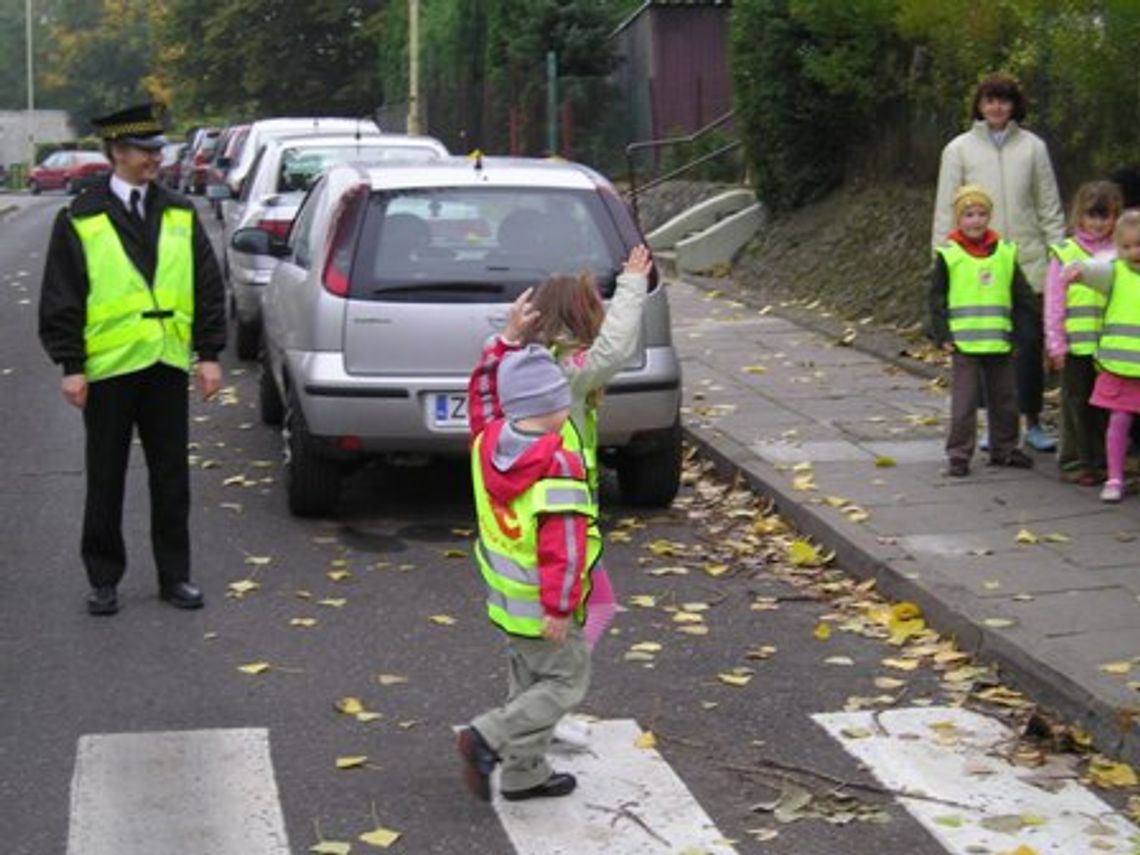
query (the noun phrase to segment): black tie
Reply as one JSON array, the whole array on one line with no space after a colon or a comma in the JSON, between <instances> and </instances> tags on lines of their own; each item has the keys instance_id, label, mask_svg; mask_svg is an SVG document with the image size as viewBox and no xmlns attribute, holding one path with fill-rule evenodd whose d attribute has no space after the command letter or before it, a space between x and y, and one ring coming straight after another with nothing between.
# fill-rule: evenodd
<instances>
[{"instance_id":1,"label":"black tie","mask_svg":"<svg viewBox=\"0 0 1140 855\"><path fill-rule=\"evenodd\" d=\"M130 193L129 213L132 219L136 224L141 225L144 220L141 203L141 194L139 190L133 189Z\"/></svg>"}]
</instances>

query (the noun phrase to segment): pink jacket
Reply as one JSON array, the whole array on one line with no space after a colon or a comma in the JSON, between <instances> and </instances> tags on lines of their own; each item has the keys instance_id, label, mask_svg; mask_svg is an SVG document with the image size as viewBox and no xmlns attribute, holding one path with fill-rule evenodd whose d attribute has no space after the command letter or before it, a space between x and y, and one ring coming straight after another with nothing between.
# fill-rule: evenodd
<instances>
[{"instance_id":1,"label":"pink jacket","mask_svg":"<svg viewBox=\"0 0 1140 855\"><path fill-rule=\"evenodd\" d=\"M1050 254L1044 293L1044 319L1046 350L1051 359L1065 355L1068 350L1064 327L1066 300L1066 292L1061 280L1062 267L1059 261ZM1079 231L1072 235L1080 246L1093 257L1103 261L1114 256L1114 245L1111 237L1099 240Z\"/></svg>"}]
</instances>

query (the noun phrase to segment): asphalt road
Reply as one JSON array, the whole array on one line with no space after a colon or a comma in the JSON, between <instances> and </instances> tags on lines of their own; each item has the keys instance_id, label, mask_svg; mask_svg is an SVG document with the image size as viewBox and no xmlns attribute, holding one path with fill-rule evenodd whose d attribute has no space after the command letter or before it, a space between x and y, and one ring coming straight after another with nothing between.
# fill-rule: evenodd
<instances>
[{"instance_id":1,"label":"asphalt road","mask_svg":"<svg viewBox=\"0 0 1140 855\"><path fill-rule=\"evenodd\" d=\"M0 223L0 556L0 839L10 855L51 855L65 850L77 740L86 734L267 727L280 797L293 852L305 852L318 838L350 840L379 822L404 834L394 851L500 855L514 851L490 808L471 799L460 784L450 728L500 700L506 685L500 639L481 614L481 588L467 554L472 512L464 464L370 469L353 478L336 519L309 521L290 518L282 495L279 438L256 418L256 368L226 356L227 392L219 402L192 405L194 573L208 600L202 612L181 613L157 601L147 541L145 475L140 453L132 462L125 527L131 559L117 617L96 619L83 612L84 580L77 553L83 492L80 418L58 394L58 373L37 345L35 311L50 219L64 198L48 194ZM883 807L888 822L802 820L781 826L753 806L779 796L780 776L739 772L769 757L846 780L869 780L847 753L808 716L842 709L848 697L882 694L872 685L892 647L846 632L822 642L812 634L828 606L767 572L763 545L739 552L725 575L711 576L701 567L720 562L745 512L693 469L678 508L655 515L620 507L612 491L603 496L607 528L629 535L608 545L608 561L619 596L653 595L656 607L630 607L598 649L586 712L605 718L633 718L656 734L660 752L739 851L806 854L925 853L944 850L895 802L852 789L860 804ZM705 636L679 633L670 607L705 602ZM365 724L336 712L334 702L351 695L383 717ZM908 674L910 698L939 696L934 674ZM626 659L632 643L660 642L652 661ZM738 667L753 668L753 679L739 688L716 677ZM367 767L338 771L335 757L367 754ZM260 586L241 597L227 597L227 586L247 578ZM756 596L784 598L774 611L752 610ZM761 846L749 830L775 827L780 835ZM254 677L237 669L251 662L269 662L270 670ZM745 654L765 644L777 649L763 662ZM688 574L651 575L651 570L686 565ZM312 627L290 625L293 618L316 618ZM848 657L852 664L825 665L827 657ZM317 604L324 598L344 598L342 607ZM450 626L431 621L440 614L456 619ZM382 686L380 674L407 678Z\"/></svg>"}]
</instances>

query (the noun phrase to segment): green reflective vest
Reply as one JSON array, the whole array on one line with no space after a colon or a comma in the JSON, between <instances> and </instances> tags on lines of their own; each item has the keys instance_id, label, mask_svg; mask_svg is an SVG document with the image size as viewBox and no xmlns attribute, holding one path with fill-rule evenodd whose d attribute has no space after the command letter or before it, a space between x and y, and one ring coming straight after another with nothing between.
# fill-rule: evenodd
<instances>
[{"instance_id":1,"label":"green reflective vest","mask_svg":"<svg viewBox=\"0 0 1140 855\"><path fill-rule=\"evenodd\" d=\"M1092 356L1095 352L1103 321L1103 314L1107 301L1105 296L1083 284L1074 283L1067 288L1064 328L1069 353L1080 356ZM1091 255L1072 238L1049 248L1061 266L1089 259Z\"/></svg>"},{"instance_id":2,"label":"green reflective vest","mask_svg":"<svg viewBox=\"0 0 1140 855\"><path fill-rule=\"evenodd\" d=\"M1000 240L993 254L985 258L973 257L955 242L938 248L947 266L949 285L948 293L949 325L955 347L964 354L1005 354L1012 351L1012 286L1016 263L1016 246Z\"/></svg>"},{"instance_id":3,"label":"green reflective vest","mask_svg":"<svg viewBox=\"0 0 1140 855\"><path fill-rule=\"evenodd\" d=\"M1128 377L1140 377L1140 274L1135 272L1120 258L1113 262L1112 292L1104 316L1104 323L1095 357L1100 368L1115 374Z\"/></svg>"},{"instance_id":4,"label":"green reflective vest","mask_svg":"<svg viewBox=\"0 0 1140 855\"><path fill-rule=\"evenodd\" d=\"M540 479L506 507L493 506L482 477L482 445L486 433L480 433L472 448L472 475L479 532L474 550L477 563L487 587L487 610L490 620L509 634L537 638L542 637L545 613L541 600L537 542L539 515L550 513L577 513L596 521L597 504L586 480L572 477ZM581 581L580 602L568 604L579 624L585 620L585 603L589 590L589 574L598 555L598 543L587 537L587 554ZM568 452L579 453L581 442L568 419L562 431L563 445Z\"/></svg>"},{"instance_id":5,"label":"green reflective vest","mask_svg":"<svg viewBox=\"0 0 1140 855\"><path fill-rule=\"evenodd\" d=\"M84 252L90 286L86 306L86 324L84 332L86 352L85 374L91 382L141 370L160 361L188 372L191 360L191 341L194 309L193 288L193 213L187 209L167 208L162 216L153 289L131 261L107 213L72 219Z\"/></svg>"}]
</instances>

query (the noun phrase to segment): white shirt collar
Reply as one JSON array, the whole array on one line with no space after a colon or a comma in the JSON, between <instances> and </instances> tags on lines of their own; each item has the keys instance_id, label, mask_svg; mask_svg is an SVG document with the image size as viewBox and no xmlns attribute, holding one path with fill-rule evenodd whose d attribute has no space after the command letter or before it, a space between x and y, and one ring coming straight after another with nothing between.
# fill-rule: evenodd
<instances>
[{"instance_id":1,"label":"white shirt collar","mask_svg":"<svg viewBox=\"0 0 1140 855\"><path fill-rule=\"evenodd\" d=\"M110 181L110 188L114 194L118 197L125 207L129 208L131 191L139 190L141 203L145 206L148 188L148 184L140 185L134 185L129 183L113 172Z\"/></svg>"}]
</instances>

